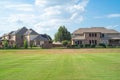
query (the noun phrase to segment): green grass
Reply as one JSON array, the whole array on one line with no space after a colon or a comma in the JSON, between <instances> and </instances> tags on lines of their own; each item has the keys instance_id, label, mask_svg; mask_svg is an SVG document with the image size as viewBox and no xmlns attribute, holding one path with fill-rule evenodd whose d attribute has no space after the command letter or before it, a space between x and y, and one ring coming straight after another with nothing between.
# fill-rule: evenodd
<instances>
[{"instance_id":1,"label":"green grass","mask_svg":"<svg viewBox=\"0 0 120 80\"><path fill-rule=\"evenodd\" d=\"M27 50L0 50L0 80L120 80L120 50L119 48L117 49L49 49Z\"/></svg>"}]
</instances>

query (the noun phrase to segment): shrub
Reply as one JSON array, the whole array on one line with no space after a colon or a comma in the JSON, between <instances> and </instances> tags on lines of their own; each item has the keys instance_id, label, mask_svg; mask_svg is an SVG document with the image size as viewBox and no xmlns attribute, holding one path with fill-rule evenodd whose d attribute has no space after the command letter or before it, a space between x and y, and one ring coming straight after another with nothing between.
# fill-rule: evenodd
<instances>
[{"instance_id":1,"label":"shrub","mask_svg":"<svg viewBox=\"0 0 120 80\"><path fill-rule=\"evenodd\" d=\"M95 48L96 46L97 45L93 44L92 43L91 48Z\"/></svg>"},{"instance_id":2,"label":"shrub","mask_svg":"<svg viewBox=\"0 0 120 80\"><path fill-rule=\"evenodd\" d=\"M80 47L83 48L84 46L85 45L81 44Z\"/></svg>"},{"instance_id":3,"label":"shrub","mask_svg":"<svg viewBox=\"0 0 120 80\"><path fill-rule=\"evenodd\" d=\"M81 44L76 47L80 48L83 48L84 46Z\"/></svg>"},{"instance_id":4,"label":"shrub","mask_svg":"<svg viewBox=\"0 0 120 80\"><path fill-rule=\"evenodd\" d=\"M24 40L24 48L27 49L28 48L28 44L27 40Z\"/></svg>"},{"instance_id":5,"label":"shrub","mask_svg":"<svg viewBox=\"0 0 120 80\"><path fill-rule=\"evenodd\" d=\"M63 46L66 46L70 44L71 43L67 40L63 40L65 41L62 41Z\"/></svg>"},{"instance_id":6,"label":"shrub","mask_svg":"<svg viewBox=\"0 0 120 80\"><path fill-rule=\"evenodd\" d=\"M5 39L3 43L4 47L4 48L8 48L8 41L6 40Z\"/></svg>"},{"instance_id":7,"label":"shrub","mask_svg":"<svg viewBox=\"0 0 120 80\"><path fill-rule=\"evenodd\" d=\"M71 45L71 48L74 48L78 45Z\"/></svg>"},{"instance_id":8,"label":"shrub","mask_svg":"<svg viewBox=\"0 0 120 80\"><path fill-rule=\"evenodd\" d=\"M103 46L101 47L106 48L106 45L104 43L100 43L99 46Z\"/></svg>"},{"instance_id":9,"label":"shrub","mask_svg":"<svg viewBox=\"0 0 120 80\"><path fill-rule=\"evenodd\" d=\"M15 44L13 44L13 49L16 49L17 47L17 45Z\"/></svg>"},{"instance_id":10,"label":"shrub","mask_svg":"<svg viewBox=\"0 0 120 80\"><path fill-rule=\"evenodd\" d=\"M91 45L89 44L85 44L85 48L90 48Z\"/></svg>"}]
</instances>

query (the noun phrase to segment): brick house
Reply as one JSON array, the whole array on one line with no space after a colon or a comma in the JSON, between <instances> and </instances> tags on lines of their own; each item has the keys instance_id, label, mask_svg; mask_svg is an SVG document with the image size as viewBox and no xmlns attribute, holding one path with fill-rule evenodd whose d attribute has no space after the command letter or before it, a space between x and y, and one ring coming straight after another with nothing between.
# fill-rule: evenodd
<instances>
[{"instance_id":1,"label":"brick house","mask_svg":"<svg viewBox=\"0 0 120 80\"><path fill-rule=\"evenodd\" d=\"M19 47L23 47L24 43L24 40L27 40L29 47L31 43L35 46L39 46L38 45L40 46L45 45L45 44L50 42L51 39L48 37L44 37L41 35L47 36L49 35L44 34L40 34L35 31L32 29L28 29L25 27L22 28L15 31L11 31L10 33L6 34L3 35L0 39L0 44L2 47L3 43L1 43L5 40L7 40L9 45L9 46L13 46L15 44ZM40 44L38 43L43 42ZM42 37L39 37L40 36Z\"/></svg>"},{"instance_id":2,"label":"brick house","mask_svg":"<svg viewBox=\"0 0 120 80\"><path fill-rule=\"evenodd\" d=\"M77 30L75 30L72 34L72 45L78 44L76 45L85 44L94 44L98 45L99 43L103 43L107 45L118 46L120 46L120 32L117 31L112 29L108 29L103 27L94 27L90 28L81 28Z\"/></svg>"}]
</instances>

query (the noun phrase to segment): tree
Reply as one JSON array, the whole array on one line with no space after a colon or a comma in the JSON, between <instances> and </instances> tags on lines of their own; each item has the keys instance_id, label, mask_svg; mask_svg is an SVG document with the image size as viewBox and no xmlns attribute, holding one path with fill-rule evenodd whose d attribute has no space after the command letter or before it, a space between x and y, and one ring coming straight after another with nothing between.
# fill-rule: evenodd
<instances>
[{"instance_id":1,"label":"tree","mask_svg":"<svg viewBox=\"0 0 120 80\"><path fill-rule=\"evenodd\" d=\"M55 35L55 39L56 43L57 41L61 42L65 40L66 40L70 41L71 39L71 35L69 31L68 32L67 28L64 27L66 26L60 26L57 33Z\"/></svg>"},{"instance_id":2,"label":"tree","mask_svg":"<svg viewBox=\"0 0 120 80\"><path fill-rule=\"evenodd\" d=\"M28 48L28 44L27 40L24 40L24 48L27 49Z\"/></svg>"},{"instance_id":3,"label":"tree","mask_svg":"<svg viewBox=\"0 0 120 80\"><path fill-rule=\"evenodd\" d=\"M5 39L3 43L4 47L4 48L8 48L8 41L6 40Z\"/></svg>"}]
</instances>

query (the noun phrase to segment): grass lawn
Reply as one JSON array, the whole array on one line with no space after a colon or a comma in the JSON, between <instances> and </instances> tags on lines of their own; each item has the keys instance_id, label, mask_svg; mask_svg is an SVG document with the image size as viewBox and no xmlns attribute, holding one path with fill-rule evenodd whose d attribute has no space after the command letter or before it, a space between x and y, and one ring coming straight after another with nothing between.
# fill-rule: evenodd
<instances>
[{"instance_id":1,"label":"grass lawn","mask_svg":"<svg viewBox=\"0 0 120 80\"><path fill-rule=\"evenodd\" d=\"M0 80L120 80L120 50L119 48L117 49L49 49L23 50L0 50Z\"/></svg>"}]
</instances>

